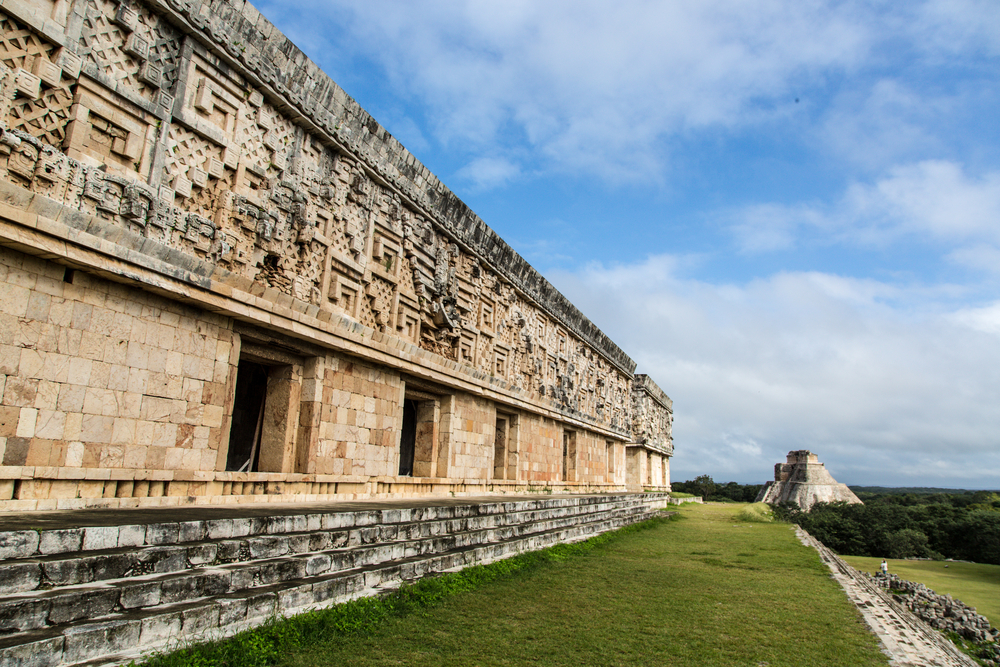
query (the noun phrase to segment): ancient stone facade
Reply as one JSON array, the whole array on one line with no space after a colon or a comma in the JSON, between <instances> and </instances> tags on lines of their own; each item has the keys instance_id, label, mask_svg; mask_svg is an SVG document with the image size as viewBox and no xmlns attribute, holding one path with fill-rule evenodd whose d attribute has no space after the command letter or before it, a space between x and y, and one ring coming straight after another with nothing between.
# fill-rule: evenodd
<instances>
[{"instance_id":1,"label":"ancient stone facade","mask_svg":"<svg viewBox=\"0 0 1000 667\"><path fill-rule=\"evenodd\" d=\"M268 498L292 500L379 495L669 487L671 402L627 356L248 3L237 0L5 0L0 8L0 355L0 509L136 505Z\"/></svg>"},{"instance_id":2,"label":"ancient stone facade","mask_svg":"<svg viewBox=\"0 0 1000 667\"><path fill-rule=\"evenodd\" d=\"M807 450L797 450L788 452L786 463L775 464L775 481L767 483L758 495L756 502L765 502L773 504L789 501L795 501L803 511L807 511L815 504L821 502L835 502L862 503L846 485L838 483L818 460L817 455Z\"/></svg>"}]
</instances>

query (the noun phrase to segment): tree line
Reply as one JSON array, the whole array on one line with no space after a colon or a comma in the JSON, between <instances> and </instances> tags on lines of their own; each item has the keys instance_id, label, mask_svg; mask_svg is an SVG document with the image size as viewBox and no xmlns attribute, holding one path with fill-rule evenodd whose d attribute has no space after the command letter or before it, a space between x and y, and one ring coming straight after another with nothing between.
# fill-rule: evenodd
<instances>
[{"instance_id":1,"label":"tree line","mask_svg":"<svg viewBox=\"0 0 1000 667\"><path fill-rule=\"evenodd\" d=\"M689 493L711 502L753 502L763 486L762 484L739 484L735 482L721 483L715 483L710 475L701 475L692 480L681 482L671 482L671 491Z\"/></svg>"},{"instance_id":2,"label":"tree line","mask_svg":"<svg viewBox=\"0 0 1000 667\"><path fill-rule=\"evenodd\" d=\"M922 558L963 560L1000 565L1000 493L992 491L951 491L935 489L894 489L878 487L851 487L864 504L820 503L803 513L796 503L784 503L774 508L776 518L797 524L839 554L885 558ZM692 480L671 483L672 490L696 495L713 502L753 502L764 485L760 484L716 483L709 475L702 475Z\"/></svg>"},{"instance_id":3,"label":"tree line","mask_svg":"<svg viewBox=\"0 0 1000 667\"><path fill-rule=\"evenodd\" d=\"M919 494L857 493L864 504L819 503L805 513L794 503L785 503L775 508L777 517L797 524L839 554L888 558L921 558L966 560L981 563L1000 564L1000 493L984 491L978 492Z\"/></svg>"}]
</instances>

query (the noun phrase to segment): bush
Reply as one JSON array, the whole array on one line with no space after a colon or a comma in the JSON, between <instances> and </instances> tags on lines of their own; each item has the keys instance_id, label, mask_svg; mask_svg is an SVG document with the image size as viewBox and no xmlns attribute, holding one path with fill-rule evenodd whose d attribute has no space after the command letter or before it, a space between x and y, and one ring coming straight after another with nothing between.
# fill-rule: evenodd
<instances>
[{"instance_id":1,"label":"bush","mask_svg":"<svg viewBox=\"0 0 1000 667\"><path fill-rule=\"evenodd\" d=\"M774 521L774 515L769 505L765 503L754 503L744 508L736 514L736 519L741 522L758 523L769 523Z\"/></svg>"}]
</instances>

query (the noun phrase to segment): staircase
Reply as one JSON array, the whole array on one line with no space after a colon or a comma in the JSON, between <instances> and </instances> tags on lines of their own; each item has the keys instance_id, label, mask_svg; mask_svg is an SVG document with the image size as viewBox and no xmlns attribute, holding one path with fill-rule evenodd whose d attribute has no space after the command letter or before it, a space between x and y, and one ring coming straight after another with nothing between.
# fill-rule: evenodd
<instances>
[{"instance_id":1,"label":"staircase","mask_svg":"<svg viewBox=\"0 0 1000 667\"><path fill-rule=\"evenodd\" d=\"M665 502L666 494L610 495L452 501L448 503L356 503L351 506L282 508L280 514L226 510L228 516L212 518L211 510L202 510L198 519L178 521L198 510L116 511L112 525L83 525L4 530L5 520L0 516L0 666L117 665L149 652L233 634L278 615L290 615L387 590L427 575L484 563L559 543L575 541L648 518Z\"/></svg>"}]
</instances>

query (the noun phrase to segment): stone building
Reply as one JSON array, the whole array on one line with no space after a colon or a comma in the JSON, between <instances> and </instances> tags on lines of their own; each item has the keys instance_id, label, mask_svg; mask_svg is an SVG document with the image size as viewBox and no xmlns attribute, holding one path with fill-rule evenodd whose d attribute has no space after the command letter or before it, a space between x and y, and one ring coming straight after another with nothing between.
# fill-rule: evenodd
<instances>
[{"instance_id":1,"label":"stone building","mask_svg":"<svg viewBox=\"0 0 1000 667\"><path fill-rule=\"evenodd\" d=\"M775 464L775 481L767 483L758 495L755 502L765 502L773 504L789 501L795 501L803 511L807 511L815 504L821 502L836 502L859 503L863 502L844 484L838 483L818 460L818 456L807 450L797 450L788 452L786 462Z\"/></svg>"},{"instance_id":2,"label":"stone building","mask_svg":"<svg viewBox=\"0 0 1000 667\"><path fill-rule=\"evenodd\" d=\"M0 17L0 510L349 498L397 495L669 489L672 403L647 376L633 376L636 364L248 3L227 0L3 0Z\"/></svg>"}]
</instances>

